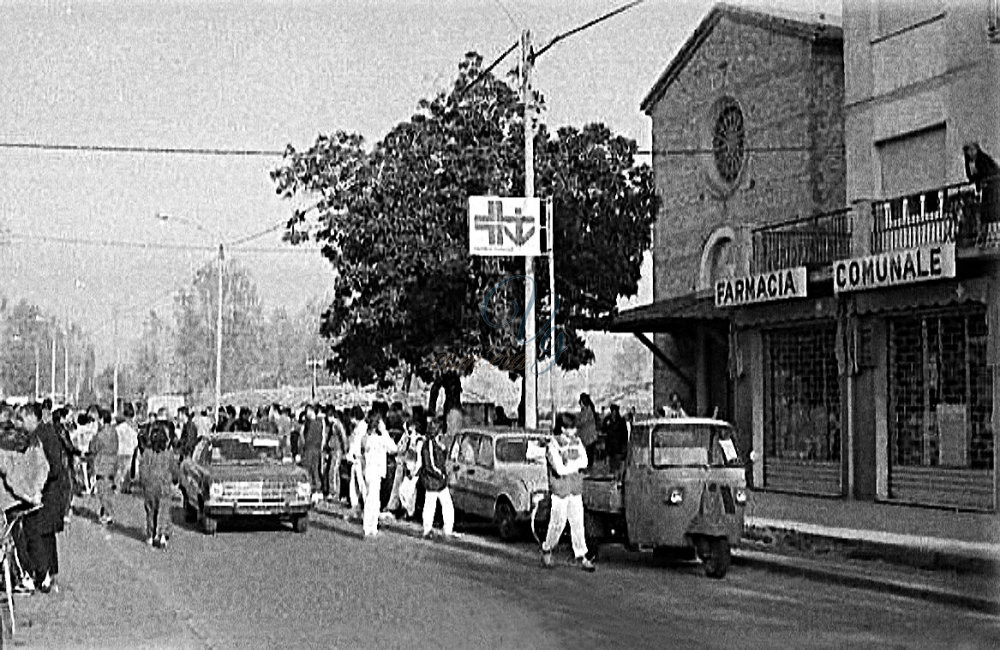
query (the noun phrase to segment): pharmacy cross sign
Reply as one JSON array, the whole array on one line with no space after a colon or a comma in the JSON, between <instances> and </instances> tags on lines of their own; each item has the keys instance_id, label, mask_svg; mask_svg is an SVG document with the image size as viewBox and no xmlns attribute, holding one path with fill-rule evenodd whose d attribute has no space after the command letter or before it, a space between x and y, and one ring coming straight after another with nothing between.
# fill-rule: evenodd
<instances>
[{"instance_id":1,"label":"pharmacy cross sign","mask_svg":"<svg viewBox=\"0 0 1000 650\"><path fill-rule=\"evenodd\" d=\"M539 233L540 225L540 200L535 198L505 198L489 196L469 197L469 232L470 254L477 255L508 256L537 256L541 254Z\"/></svg>"}]
</instances>

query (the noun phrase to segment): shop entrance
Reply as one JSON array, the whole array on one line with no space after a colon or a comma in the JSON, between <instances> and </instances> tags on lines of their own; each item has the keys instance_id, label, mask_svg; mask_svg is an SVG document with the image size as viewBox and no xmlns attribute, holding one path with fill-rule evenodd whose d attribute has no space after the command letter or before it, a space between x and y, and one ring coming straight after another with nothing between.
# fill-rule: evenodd
<instances>
[{"instance_id":1,"label":"shop entrance","mask_svg":"<svg viewBox=\"0 0 1000 650\"><path fill-rule=\"evenodd\" d=\"M939 312L931 312L889 320L888 412L889 416L889 499L903 502L987 510L994 509L992 409L992 376L986 361L988 329L984 307Z\"/></svg>"},{"instance_id":2,"label":"shop entrance","mask_svg":"<svg viewBox=\"0 0 1000 650\"><path fill-rule=\"evenodd\" d=\"M836 324L828 321L796 327L764 331L764 489L824 495L842 495L841 448L840 386L835 348Z\"/></svg>"}]
</instances>

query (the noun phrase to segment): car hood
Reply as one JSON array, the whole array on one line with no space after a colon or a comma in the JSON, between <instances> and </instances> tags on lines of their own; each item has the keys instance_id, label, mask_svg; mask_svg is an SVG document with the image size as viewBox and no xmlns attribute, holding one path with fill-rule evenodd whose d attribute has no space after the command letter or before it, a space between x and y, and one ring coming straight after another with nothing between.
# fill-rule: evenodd
<instances>
[{"instance_id":1,"label":"car hood","mask_svg":"<svg viewBox=\"0 0 1000 650\"><path fill-rule=\"evenodd\" d=\"M207 468L210 478L214 481L259 481L263 480L286 481L308 481L308 473L303 468L293 465L219 465Z\"/></svg>"}]
</instances>

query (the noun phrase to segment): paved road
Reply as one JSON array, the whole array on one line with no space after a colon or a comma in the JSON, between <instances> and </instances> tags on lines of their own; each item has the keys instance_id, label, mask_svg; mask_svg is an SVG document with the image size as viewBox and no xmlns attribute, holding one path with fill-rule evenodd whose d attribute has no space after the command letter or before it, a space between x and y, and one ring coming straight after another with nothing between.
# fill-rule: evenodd
<instances>
[{"instance_id":1,"label":"paved road","mask_svg":"<svg viewBox=\"0 0 1000 650\"><path fill-rule=\"evenodd\" d=\"M926 647L959 648L1000 647L1000 620L981 614L889 595L819 583L736 566L725 581L707 580L696 565L666 567L613 554L593 575L567 566L543 572L532 558L503 553L488 554L387 533L373 542L360 539L360 527L328 515L316 516L308 533L300 535L283 526L250 524L222 528L216 537L207 537L182 525L176 529L169 552L149 550L142 541L142 509L140 501L123 495L121 521L107 532L88 518L76 517L60 541L63 554L59 593L18 598L16 647L347 647L561 648L604 647Z\"/></svg>"}]
</instances>

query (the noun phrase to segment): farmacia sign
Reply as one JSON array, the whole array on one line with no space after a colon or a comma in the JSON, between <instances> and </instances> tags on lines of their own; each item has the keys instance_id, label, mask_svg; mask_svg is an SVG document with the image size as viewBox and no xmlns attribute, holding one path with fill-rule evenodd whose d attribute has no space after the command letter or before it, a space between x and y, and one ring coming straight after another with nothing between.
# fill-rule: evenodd
<instances>
[{"instance_id":1,"label":"farmacia sign","mask_svg":"<svg viewBox=\"0 0 1000 650\"><path fill-rule=\"evenodd\" d=\"M805 266L779 270L757 275L722 279L715 283L715 307L729 307L780 300L807 297L807 271Z\"/></svg>"}]
</instances>

